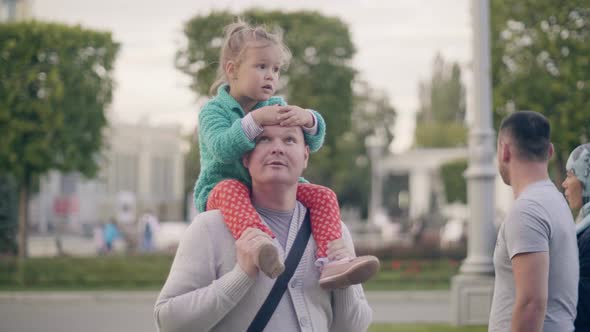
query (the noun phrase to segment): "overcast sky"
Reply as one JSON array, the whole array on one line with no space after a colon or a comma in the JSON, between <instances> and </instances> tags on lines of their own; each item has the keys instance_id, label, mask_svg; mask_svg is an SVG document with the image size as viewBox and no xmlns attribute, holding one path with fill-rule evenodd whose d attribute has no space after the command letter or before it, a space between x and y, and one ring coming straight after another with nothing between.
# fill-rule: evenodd
<instances>
[{"instance_id":1,"label":"overcast sky","mask_svg":"<svg viewBox=\"0 0 590 332\"><path fill-rule=\"evenodd\" d=\"M116 63L115 77L117 82L111 113L114 118L126 122L135 122L145 117L152 123L178 123L188 131L195 127L198 107L195 96L188 90L189 78L174 68L174 54L183 38L182 29L185 22L195 14L205 14L214 9L228 9L236 13L251 7L288 10L307 9L317 10L326 15L339 17L348 24L357 50L353 63L362 78L368 81L372 87L386 91L398 113L394 150L399 151L409 147L414 125L414 113L418 104L418 82L430 77L433 58L438 50L447 61L458 61L464 70L464 81L469 81L468 65L471 58L469 0L379 0L371 1L349 0L264 0L70 0L33 0L33 15L39 19L82 25L86 27L112 31L115 40L121 43L121 50Z\"/></svg>"}]
</instances>

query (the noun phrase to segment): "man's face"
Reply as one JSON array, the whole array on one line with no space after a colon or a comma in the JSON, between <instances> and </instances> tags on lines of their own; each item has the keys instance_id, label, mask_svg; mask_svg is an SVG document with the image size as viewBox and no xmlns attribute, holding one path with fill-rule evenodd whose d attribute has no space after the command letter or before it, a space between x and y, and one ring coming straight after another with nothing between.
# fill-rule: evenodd
<instances>
[{"instance_id":1,"label":"man's face","mask_svg":"<svg viewBox=\"0 0 590 332\"><path fill-rule=\"evenodd\" d=\"M305 145L303 133L301 127L265 126L262 134L258 136L254 150L243 156L243 164L249 170L253 183L264 184L291 184L296 185L304 169L306 168L309 155L309 148Z\"/></svg>"}]
</instances>

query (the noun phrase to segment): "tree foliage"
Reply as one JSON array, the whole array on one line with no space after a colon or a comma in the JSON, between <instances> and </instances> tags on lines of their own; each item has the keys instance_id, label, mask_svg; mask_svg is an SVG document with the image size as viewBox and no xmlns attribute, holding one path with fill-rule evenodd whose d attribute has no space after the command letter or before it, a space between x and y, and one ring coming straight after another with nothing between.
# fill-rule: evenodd
<instances>
[{"instance_id":1,"label":"tree foliage","mask_svg":"<svg viewBox=\"0 0 590 332\"><path fill-rule=\"evenodd\" d=\"M461 71L458 63L447 64L441 55L437 54L433 63L433 73L429 82L420 82L419 89L420 106L417 115L415 134L415 145L419 147L442 147L465 146L467 142L467 130L464 123L466 109L465 102L465 90L461 81Z\"/></svg>"},{"instance_id":2,"label":"tree foliage","mask_svg":"<svg viewBox=\"0 0 590 332\"><path fill-rule=\"evenodd\" d=\"M20 191L20 205L25 204L32 178L53 169L64 171L78 171L88 176L94 176L98 169L98 154L103 144L102 130L106 125L105 108L111 102L113 84L112 71L118 46L112 39L110 33L93 31L64 25L36 22L0 24L0 55L2 62L0 69L0 130L2 137L0 148L0 172L14 176ZM26 218L22 212L20 218Z\"/></svg>"},{"instance_id":3,"label":"tree foliage","mask_svg":"<svg viewBox=\"0 0 590 332\"><path fill-rule=\"evenodd\" d=\"M292 52L293 57L287 71L281 75L280 93L291 104L318 110L326 120L327 128L325 144L319 152L312 155L312 160L305 174L310 181L332 187L337 193L342 204L363 205L361 195L367 195L359 191L364 189L368 180L360 177L354 170L364 163L356 161L365 159L364 136L367 130L363 129L364 133L355 132L351 125L351 118L360 116L358 111L353 114L353 109L358 105L385 101L372 99L366 94L356 99L353 92L353 84L356 72L350 64L355 51L348 28L340 19L324 16L316 12L306 11L291 12L267 11L252 9L236 15L226 11L215 12L205 15L197 15L187 22L184 29L186 44L178 50L176 62L177 68L192 78L191 88L199 98L206 96L215 78L219 54L223 39L223 28L239 16L251 24L263 24L268 28L279 27L283 30L285 42ZM386 109L392 113L386 117L393 118L393 110L390 105Z\"/></svg>"},{"instance_id":4,"label":"tree foliage","mask_svg":"<svg viewBox=\"0 0 590 332\"><path fill-rule=\"evenodd\" d=\"M352 130L341 136L339 143L342 156L339 160L343 167L339 168L335 174L340 181L336 181L334 189L339 194L339 198L343 205L356 206L360 208L361 216L365 218L368 214L369 196L371 189L370 178L371 162L368 158L368 154L366 142L371 137L377 137L383 145L381 149L383 155L387 155L388 148L393 140L393 128L396 117L396 112L388 97L384 92L373 89L366 81L356 81L354 85L354 99L352 117Z\"/></svg>"},{"instance_id":5,"label":"tree foliage","mask_svg":"<svg viewBox=\"0 0 590 332\"><path fill-rule=\"evenodd\" d=\"M446 201L450 203L456 202L467 203L467 183L463 174L468 167L467 160L461 159L459 160L453 161L446 164L441 167L441 173L445 190Z\"/></svg>"},{"instance_id":6,"label":"tree foliage","mask_svg":"<svg viewBox=\"0 0 590 332\"><path fill-rule=\"evenodd\" d=\"M588 123L588 108L590 104L590 18L590 2L583 0L566 1L538 0L524 0L514 1L492 0L492 75L494 94L494 111L496 126L501 118L516 110L531 110L541 112L550 120L552 127L552 138L556 151L555 158L556 174L562 174L568 154L575 146L590 139L590 127Z\"/></svg>"},{"instance_id":7,"label":"tree foliage","mask_svg":"<svg viewBox=\"0 0 590 332\"><path fill-rule=\"evenodd\" d=\"M185 154L184 159L184 189L183 193L192 193L197 179L200 172L200 153L198 141L198 136L196 131L186 139L189 144L189 151ZM187 211L186 206L182 205L184 206L184 211ZM186 216L186 217L188 221L189 216ZM186 198L185 201L186 204Z\"/></svg>"},{"instance_id":8,"label":"tree foliage","mask_svg":"<svg viewBox=\"0 0 590 332\"><path fill-rule=\"evenodd\" d=\"M416 147L441 148L467 146L467 130L465 123L466 102L465 89L461 81L461 70L457 63L447 64L441 54L436 54L433 64L433 72L430 81L424 81L420 83L419 88L420 105L418 110L416 127L414 135ZM451 162L441 167L441 174L445 190L447 202L457 201L466 202L466 182L463 176L464 162Z\"/></svg>"}]
</instances>

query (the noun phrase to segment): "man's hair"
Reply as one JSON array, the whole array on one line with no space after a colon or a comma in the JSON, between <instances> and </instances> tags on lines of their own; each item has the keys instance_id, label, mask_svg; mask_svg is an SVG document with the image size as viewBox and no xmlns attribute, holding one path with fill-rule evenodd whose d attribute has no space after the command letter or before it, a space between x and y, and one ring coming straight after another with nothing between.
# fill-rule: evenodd
<instances>
[{"instance_id":1,"label":"man's hair","mask_svg":"<svg viewBox=\"0 0 590 332\"><path fill-rule=\"evenodd\" d=\"M549 157L550 137L551 130L549 121L541 114L533 111L518 111L504 118L500 124L499 135L507 134L512 138L519 158L529 161L547 161Z\"/></svg>"}]
</instances>

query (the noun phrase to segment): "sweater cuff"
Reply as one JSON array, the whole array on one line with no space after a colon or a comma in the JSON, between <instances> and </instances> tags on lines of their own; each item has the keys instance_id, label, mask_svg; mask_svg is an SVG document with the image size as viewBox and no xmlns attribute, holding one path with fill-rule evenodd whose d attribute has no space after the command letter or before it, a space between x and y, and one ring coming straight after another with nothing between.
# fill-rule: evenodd
<instances>
[{"instance_id":1,"label":"sweater cuff","mask_svg":"<svg viewBox=\"0 0 590 332\"><path fill-rule=\"evenodd\" d=\"M243 119L242 117L241 124L242 128L246 136L250 141L254 141L258 135L259 135L263 132L263 128L260 126L255 122L251 113L248 113Z\"/></svg>"},{"instance_id":2,"label":"sweater cuff","mask_svg":"<svg viewBox=\"0 0 590 332\"><path fill-rule=\"evenodd\" d=\"M306 133L310 135L317 135L318 131L318 121L316 117L316 116L312 110L307 109L306 111L307 111L312 115L313 119L313 125L310 127L301 126L304 131Z\"/></svg>"},{"instance_id":3,"label":"sweater cuff","mask_svg":"<svg viewBox=\"0 0 590 332\"><path fill-rule=\"evenodd\" d=\"M353 285L343 289L337 289L333 291L334 297L334 306L341 306L345 308L351 308L357 305L361 301L366 301L366 299L361 285Z\"/></svg>"},{"instance_id":4,"label":"sweater cuff","mask_svg":"<svg viewBox=\"0 0 590 332\"><path fill-rule=\"evenodd\" d=\"M242 298L255 282L256 278L250 278L240 267L236 262L235 267L231 271L224 275L216 281L217 289L221 291L225 295L232 300L236 302Z\"/></svg>"}]
</instances>

